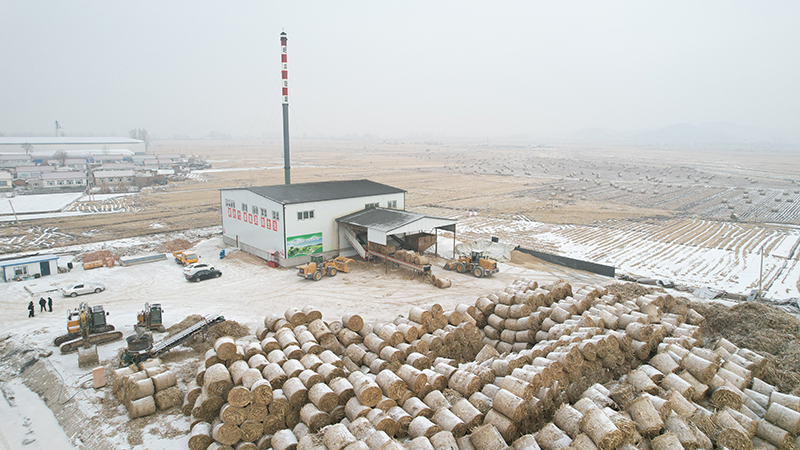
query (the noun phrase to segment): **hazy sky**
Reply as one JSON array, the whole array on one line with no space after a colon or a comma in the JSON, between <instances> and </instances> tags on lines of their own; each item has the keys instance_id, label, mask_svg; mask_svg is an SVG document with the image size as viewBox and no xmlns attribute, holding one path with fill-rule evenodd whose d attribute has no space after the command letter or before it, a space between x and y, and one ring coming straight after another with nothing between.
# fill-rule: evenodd
<instances>
[{"instance_id":1,"label":"hazy sky","mask_svg":"<svg viewBox=\"0 0 800 450\"><path fill-rule=\"evenodd\" d=\"M790 1L496 1L351 1L219 2L197 1L0 1L0 133L49 132L57 119L68 133L88 132L126 135L130 128L145 128L153 135L202 137L213 131L238 137L280 133L280 99L278 93L281 29L288 33L291 120L292 134L402 136L427 134L433 137L549 136L588 127L639 129L679 123L726 122L800 132L800 2Z\"/></svg>"}]
</instances>

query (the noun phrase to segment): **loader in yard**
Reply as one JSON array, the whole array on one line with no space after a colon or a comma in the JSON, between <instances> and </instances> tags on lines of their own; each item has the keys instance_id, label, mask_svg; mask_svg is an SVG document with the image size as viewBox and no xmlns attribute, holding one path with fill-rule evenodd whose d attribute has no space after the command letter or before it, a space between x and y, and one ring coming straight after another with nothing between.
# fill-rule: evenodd
<instances>
[{"instance_id":1,"label":"loader in yard","mask_svg":"<svg viewBox=\"0 0 800 450\"><path fill-rule=\"evenodd\" d=\"M468 272L472 273L475 277L480 278L494 274L499 272L496 261L490 258L485 258L482 252L476 251L472 251L471 256L460 256L457 260L449 261L445 264L444 269L449 270L455 270L460 273L464 273Z\"/></svg>"},{"instance_id":2,"label":"loader in yard","mask_svg":"<svg viewBox=\"0 0 800 450\"><path fill-rule=\"evenodd\" d=\"M330 260L325 260L321 257L316 257L312 256L310 262L306 264L298 266L298 271L297 275L304 278L319 281L324 274L333 277L338 272L349 273L348 264L355 261L352 259L340 256Z\"/></svg>"},{"instance_id":3,"label":"loader in yard","mask_svg":"<svg viewBox=\"0 0 800 450\"><path fill-rule=\"evenodd\" d=\"M68 333L58 337L54 340L54 345L60 347L61 353L69 353L78 350L80 346L87 347L107 343L122 339L122 332L116 331L114 326L107 323L106 316L109 314L104 311L103 306L90 306L85 303L80 303L78 308L68 312L67 329Z\"/></svg>"},{"instance_id":4,"label":"loader in yard","mask_svg":"<svg viewBox=\"0 0 800 450\"><path fill-rule=\"evenodd\" d=\"M165 332L165 328L163 325L162 315L163 311L160 304L153 304L145 303L144 310L137 314L137 322L136 327L146 330L153 330L161 332Z\"/></svg>"}]
</instances>

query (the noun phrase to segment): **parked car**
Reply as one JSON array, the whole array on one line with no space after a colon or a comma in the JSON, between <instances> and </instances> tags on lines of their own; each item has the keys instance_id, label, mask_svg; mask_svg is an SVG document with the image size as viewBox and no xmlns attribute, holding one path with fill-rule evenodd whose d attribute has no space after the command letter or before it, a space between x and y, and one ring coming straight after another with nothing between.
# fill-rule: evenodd
<instances>
[{"instance_id":1,"label":"parked car","mask_svg":"<svg viewBox=\"0 0 800 450\"><path fill-rule=\"evenodd\" d=\"M74 297L78 295L93 293L98 293L105 290L105 286L100 283L76 283L61 288L61 292L63 296Z\"/></svg>"},{"instance_id":2,"label":"parked car","mask_svg":"<svg viewBox=\"0 0 800 450\"><path fill-rule=\"evenodd\" d=\"M216 278L222 275L221 271L213 268L207 269L203 268L205 269L201 269L190 275L185 276L188 281L199 281L211 278Z\"/></svg>"},{"instance_id":3,"label":"parked car","mask_svg":"<svg viewBox=\"0 0 800 450\"><path fill-rule=\"evenodd\" d=\"M191 264L185 267L183 271L185 275L191 275L202 269L211 270L215 268L209 264L205 263L197 263Z\"/></svg>"}]
</instances>

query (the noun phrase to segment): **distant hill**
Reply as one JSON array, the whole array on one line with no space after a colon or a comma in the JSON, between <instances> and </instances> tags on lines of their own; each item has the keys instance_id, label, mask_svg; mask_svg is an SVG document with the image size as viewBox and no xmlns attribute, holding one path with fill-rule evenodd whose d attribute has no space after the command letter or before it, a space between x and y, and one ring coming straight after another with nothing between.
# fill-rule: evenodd
<instances>
[{"instance_id":1,"label":"distant hill","mask_svg":"<svg viewBox=\"0 0 800 450\"><path fill-rule=\"evenodd\" d=\"M732 135L724 133L707 128L693 125L686 123L681 123L663 127L653 130L644 131L633 134L632 138L637 141L651 142L656 143L693 143L700 142L704 143L713 142L728 142L734 140Z\"/></svg>"}]
</instances>

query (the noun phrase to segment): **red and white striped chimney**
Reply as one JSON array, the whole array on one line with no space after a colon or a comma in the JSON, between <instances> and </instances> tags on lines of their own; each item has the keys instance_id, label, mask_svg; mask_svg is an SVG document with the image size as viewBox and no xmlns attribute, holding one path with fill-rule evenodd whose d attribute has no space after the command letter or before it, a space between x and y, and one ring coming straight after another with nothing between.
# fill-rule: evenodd
<instances>
[{"instance_id":1,"label":"red and white striped chimney","mask_svg":"<svg viewBox=\"0 0 800 450\"><path fill-rule=\"evenodd\" d=\"M289 139L288 95L288 74L287 51L287 37L285 31L280 34L281 46L281 59L282 93L283 132L284 148L284 162L285 182L286 186L290 184L290 162Z\"/></svg>"}]
</instances>

